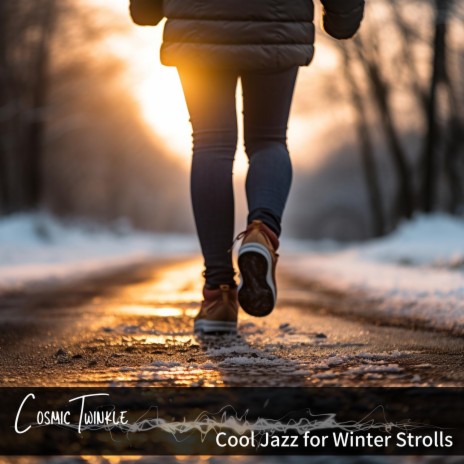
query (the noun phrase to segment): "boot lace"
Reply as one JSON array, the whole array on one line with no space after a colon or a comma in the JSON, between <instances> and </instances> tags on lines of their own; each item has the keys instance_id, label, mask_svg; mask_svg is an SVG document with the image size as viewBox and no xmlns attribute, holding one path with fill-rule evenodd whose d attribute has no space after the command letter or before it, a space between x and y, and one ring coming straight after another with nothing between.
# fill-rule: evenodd
<instances>
[{"instance_id":1,"label":"boot lace","mask_svg":"<svg viewBox=\"0 0 464 464\"><path fill-rule=\"evenodd\" d=\"M233 241L231 246L228 250L228 253L231 253L233 250L237 242L243 238L244 238L248 231L248 229L246 229L238 234Z\"/></svg>"}]
</instances>

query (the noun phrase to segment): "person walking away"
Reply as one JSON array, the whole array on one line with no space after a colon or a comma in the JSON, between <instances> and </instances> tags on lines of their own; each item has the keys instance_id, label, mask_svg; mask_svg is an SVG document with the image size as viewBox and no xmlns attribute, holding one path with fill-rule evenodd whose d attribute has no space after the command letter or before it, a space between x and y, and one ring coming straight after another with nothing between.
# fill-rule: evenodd
<instances>
[{"instance_id":1,"label":"person walking away","mask_svg":"<svg viewBox=\"0 0 464 464\"><path fill-rule=\"evenodd\" d=\"M193 325L196 332L236 332L239 304L248 314L259 317L269 315L275 306L277 297L276 268L282 219L292 180L292 167L287 146L287 127L298 68L310 64L314 53L314 4L309 0L130 0L130 12L134 22L140 25L156 25L162 18L167 17L160 54L163 65L177 67L190 116L193 133L193 153L191 171L191 198L197 231L205 263L203 301ZM233 165L237 144L236 87L239 77L242 85L245 150L250 163L245 183L248 208L247 227L236 239L243 239L238 254L240 285L236 285L232 254L234 226ZM335 39L349 39L357 32L363 18L365 0L323 0L323 29Z\"/></svg>"}]
</instances>

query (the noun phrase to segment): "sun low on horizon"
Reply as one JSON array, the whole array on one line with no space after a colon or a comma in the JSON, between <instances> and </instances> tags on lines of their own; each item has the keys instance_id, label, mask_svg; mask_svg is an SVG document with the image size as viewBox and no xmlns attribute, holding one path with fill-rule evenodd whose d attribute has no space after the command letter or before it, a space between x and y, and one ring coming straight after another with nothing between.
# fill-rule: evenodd
<instances>
[{"instance_id":1,"label":"sun low on horizon","mask_svg":"<svg viewBox=\"0 0 464 464\"><path fill-rule=\"evenodd\" d=\"M167 151L187 164L190 163L192 146L191 129L188 113L180 81L176 68L163 66L159 58L159 50L162 42L164 19L157 27L141 27L131 24L129 17L129 0L113 0L109 6L107 0L77 0L85 4L98 8L104 11L109 9L121 16L123 23L127 17L127 27L121 32L110 32L105 40L105 46L127 64L124 76L125 83L139 106L142 117L153 131L154 135L164 143ZM306 115L292 115L289 131L289 143L294 152L294 157L298 159L298 153L306 150L309 141L316 138L319 126L328 123L333 116L329 114L329 121L324 117L309 121ZM241 116L242 110L241 98L237 98L237 109L239 132L239 141L234 170L238 176L242 176L247 172L248 163L243 146L243 125ZM337 66L336 54L322 43L318 48L324 48L324 54L317 54L312 67L329 69ZM240 83L237 87L237 96L241 94ZM302 69L300 74L304 74L310 68Z\"/></svg>"},{"instance_id":2,"label":"sun low on horizon","mask_svg":"<svg viewBox=\"0 0 464 464\"><path fill-rule=\"evenodd\" d=\"M125 84L139 106L143 118L156 135L164 142L169 153L187 159L191 151L191 130L188 113L176 68L165 67L160 63L159 50L162 41L163 27L162 22L156 27L141 27L131 24L129 17L129 0L113 0L110 5L104 0L81 0L104 10L109 8L121 15L123 22L127 17L127 27L121 32L111 34L106 41L107 47L127 64L124 75Z\"/></svg>"}]
</instances>

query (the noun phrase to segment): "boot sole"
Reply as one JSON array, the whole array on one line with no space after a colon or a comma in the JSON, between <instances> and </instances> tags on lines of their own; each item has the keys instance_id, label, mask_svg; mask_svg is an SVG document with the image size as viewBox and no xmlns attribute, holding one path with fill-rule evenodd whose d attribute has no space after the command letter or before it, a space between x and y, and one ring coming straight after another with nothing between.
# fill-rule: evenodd
<instances>
[{"instance_id":1,"label":"boot sole","mask_svg":"<svg viewBox=\"0 0 464 464\"><path fill-rule=\"evenodd\" d=\"M246 313L256 317L263 317L269 315L275 307L276 297L276 289L272 274L272 258L269 251L265 246L258 243L251 243L241 247L239 251L238 261L241 277L241 281L238 290L238 298L240 305Z\"/></svg>"},{"instance_id":2,"label":"boot sole","mask_svg":"<svg viewBox=\"0 0 464 464\"><path fill-rule=\"evenodd\" d=\"M202 319L194 322L194 332L199 332L208 334L215 333L237 333L237 325L235 322L221 321L213 321Z\"/></svg>"}]
</instances>

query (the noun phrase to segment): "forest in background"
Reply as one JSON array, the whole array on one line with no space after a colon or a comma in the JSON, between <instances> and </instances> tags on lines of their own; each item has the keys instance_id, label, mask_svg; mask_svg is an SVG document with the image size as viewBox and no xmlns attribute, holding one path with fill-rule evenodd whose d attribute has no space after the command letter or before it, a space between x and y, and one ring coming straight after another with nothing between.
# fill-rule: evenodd
<instances>
[{"instance_id":1,"label":"forest in background","mask_svg":"<svg viewBox=\"0 0 464 464\"><path fill-rule=\"evenodd\" d=\"M318 40L335 48L339 57L338 69L320 83L320 102L316 105L311 98L310 83L300 81L293 111L299 115L314 111L331 111L331 101L348 114L344 127L326 136L339 142L327 144L327 156L317 169L297 170L285 221L289 235L308 238L362 239L389 233L400 221L420 212L446 211L456 215L464 213L464 6L457 0L372 0L367 2L366 19L360 34L352 42L336 42L318 30ZM143 119L133 97L120 79L126 63L108 54L102 56L100 45L110 31L132 27L128 19L113 15L102 16L76 0L18 0L0 3L0 215L44 208L62 217L82 217L105 222L126 218L137 228L165 231L191 231L193 226L188 195L188 171L156 137Z\"/></svg>"},{"instance_id":2,"label":"forest in background","mask_svg":"<svg viewBox=\"0 0 464 464\"><path fill-rule=\"evenodd\" d=\"M298 236L320 238L335 236L347 240L384 235L417 212L445 211L452 214L464 215L464 3L452 0L371 0L366 3L366 19L360 32L353 41L336 42L319 33L318 40L329 41L338 50L340 61L336 79L331 75L326 76L325 91L329 99L340 100L352 117L336 136L341 140L317 172L310 172L296 179L289 214L292 228ZM297 101L299 111L304 111L314 103L309 99L305 102ZM305 208L308 199L320 207Z\"/></svg>"},{"instance_id":3,"label":"forest in background","mask_svg":"<svg viewBox=\"0 0 464 464\"><path fill-rule=\"evenodd\" d=\"M74 0L20 0L13 2L2 2L0 6L1 77L0 176L0 214L6 214L45 208L60 216L69 217L78 216L104 222L126 218L137 228L163 230L187 230L190 226L190 211L185 199L188 193L188 177L181 163L171 156L144 122L134 99L122 82L125 63L113 55L103 52L101 45L108 32L130 27L129 20L123 21L116 15L103 16L95 9Z\"/></svg>"}]
</instances>

